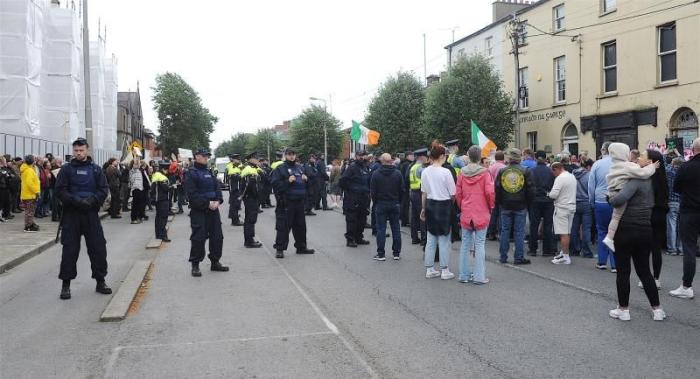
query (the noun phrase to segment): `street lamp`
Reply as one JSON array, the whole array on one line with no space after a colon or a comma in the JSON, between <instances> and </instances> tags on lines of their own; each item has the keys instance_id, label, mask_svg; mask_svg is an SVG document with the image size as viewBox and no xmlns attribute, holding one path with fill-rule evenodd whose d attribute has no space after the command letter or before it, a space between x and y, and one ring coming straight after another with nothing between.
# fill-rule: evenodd
<instances>
[{"instance_id":1,"label":"street lamp","mask_svg":"<svg viewBox=\"0 0 700 379\"><path fill-rule=\"evenodd\" d=\"M327 122L323 121L324 141L324 165L327 166L327 156L328 158L327 149L327 128L326 123ZM312 101L322 101L324 104L324 111L326 111L327 107L327 103L325 99L321 98L313 97L308 98Z\"/></svg>"}]
</instances>

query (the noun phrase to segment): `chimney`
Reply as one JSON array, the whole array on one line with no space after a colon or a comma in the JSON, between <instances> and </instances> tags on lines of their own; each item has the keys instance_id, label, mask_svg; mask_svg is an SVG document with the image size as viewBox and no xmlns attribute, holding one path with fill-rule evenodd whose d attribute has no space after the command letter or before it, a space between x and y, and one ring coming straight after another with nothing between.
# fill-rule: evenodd
<instances>
[{"instance_id":1,"label":"chimney","mask_svg":"<svg viewBox=\"0 0 700 379\"><path fill-rule=\"evenodd\" d=\"M493 23L504 18L533 4L536 1L524 0L498 0L494 2L492 7L493 11Z\"/></svg>"},{"instance_id":2,"label":"chimney","mask_svg":"<svg viewBox=\"0 0 700 379\"><path fill-rule=\"evenodd\" d=\"M426 82L428 87L432 86L432 85L440 82L440 76L436 75L430 75L426 78Z\"/></svg>"}]
</instances>

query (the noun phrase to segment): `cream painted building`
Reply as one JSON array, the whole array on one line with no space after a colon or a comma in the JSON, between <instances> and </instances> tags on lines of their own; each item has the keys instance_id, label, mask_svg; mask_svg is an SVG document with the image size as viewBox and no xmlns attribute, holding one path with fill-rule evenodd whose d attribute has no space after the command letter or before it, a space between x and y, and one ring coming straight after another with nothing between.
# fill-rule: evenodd
<instances>
[{"instance_id":1,"label":"cream painted building","mask_svg":"<svg viewBox=\"0 0 700 379\"><path fill-rule=\"evenodd\" d=\"M515 63L510 40L506 39L502 59L502 77L507 90L513 94L519 93L520 146L556 153L565 150L575 153L588 152L593 158L603 141L620 141L639 148L646 148L651 144L663 145L668 136L682 136L686 147L698 136L698 114L700 110L700 0L541 0L516 14L517 20L527 27L528 35L519 47L520 91L516 91ZM503 23L504 35L510 35L513 24Z\"/></svg>"}]
</instances>

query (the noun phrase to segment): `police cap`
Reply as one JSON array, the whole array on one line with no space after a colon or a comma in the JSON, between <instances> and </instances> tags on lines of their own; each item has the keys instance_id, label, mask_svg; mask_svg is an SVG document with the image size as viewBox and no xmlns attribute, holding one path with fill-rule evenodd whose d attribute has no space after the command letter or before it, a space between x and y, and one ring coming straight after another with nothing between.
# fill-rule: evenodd
<instances>
[{"instance_id":1,"label":"police cap","mask_svg":"<svg viewBox=\"0 0 700 379\"><path fill-rule=\"evenodd\" d=\"M365 156L367 155L367 152L364 150L359 150L355 152L355 155L356 157Z\"/></svg>"},{"instance_id":2,"label":"police cap","mask_svg":"<svg viewBox=\"0 0 700 379\"><path fill-rule=\"evenodd\" d=\"M229 158L232 159L240 160L241 155L239 154L231 154L230 153Z\"/></svg>"},{"instance_id":3,"label":"police cap","mask_svg":"<svg viewBox=\"0 0 700 379\"><path fill-rule=\"evenodd\" d=\"M428 154L428 148L421 148L416 150L412 153L417 157L422 156L427 156Z\"/></svg>"},{"instance_id":4,"label":"police cap","mask_svg":"<svg viewBox=\"0 0 700 379\"><path fill-rule=\"evenodd\" d=\"M246 158L248 160L253 159L257 159L258 157L257 152L251 152L250 154L246 155L245 159Z\"/></svg>"},{"instance_id":5,"label":"police cap","mask_svg":"<svg viewBox=\"0 0 700 379\"><path fill-rule=\"evenodd\" d=\"M287 154L296 154L296 149L295 149L291 147L287 147L284 151L285 156Z\"/></svg>"},{"instance_id":6,"label":"police cap","mask_svg":"<svg viewBox=\"0 0 700 379\"><path fill-rule=\"evenodd\" d=\"M458 139L455 139L447 141L446 140L445 144L447 147L454 146L458 145L459 141Z\"/></svg>"},{"instance_id":7,"label":"police cap","mask_svg":"<svg viewBox=\"0 0 700 379\"><path fill-rule=\"evenodd\" d=\"M169 167L171 163L169 160L161 160L159 163L159 168L169 168Z\"/></svg>"},{"instance_id":8,"label":"police cap","mask_svg":"<svg viewBox=\"0 0 700 379\"><path fill-rule=\"evenodd\" d=\"M211 154L208 149L204 148L198 148L194 153L194 155L209 156L211 156Z\"/></svg>"}]
</instances>

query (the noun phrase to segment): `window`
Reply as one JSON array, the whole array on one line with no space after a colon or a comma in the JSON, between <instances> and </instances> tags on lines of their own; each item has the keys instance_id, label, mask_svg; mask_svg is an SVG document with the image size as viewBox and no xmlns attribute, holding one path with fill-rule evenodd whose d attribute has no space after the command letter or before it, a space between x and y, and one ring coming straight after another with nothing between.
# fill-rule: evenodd
<instances>
[{"instance_id":1,"label":"window","mask_svg":"<svg viewBox=\"0 0 700 379\"><path fill-rule=\"evenodd\" d=\"M616 42L614 41L602 45L603 55L603 93L609 93L617 91L617 73L616 50Z\"/></svg>"},{"instance_id":2,"label":"window","mask_svg":"<svg viewBox=\"0 0 700 379\"><path fill-rule=\"evenodd\" d=\"M493 37L489 37L485 39L485 53L487 57L492 57L493 55L493 47L492 45Z\"/></svg>"},{"instance_id":3,"label":"window","mask_svg":"<svg viewBox=\"0 0 700 379\"><path fill-rule=\"evenodd\" d=\"M675 22L670 24L658 27L658 33L659 79L661 83L672 81L677 79L676 62L676 35Z\"/></svg>"},{"instance_id":4,"label":"window","mask_svg":"<svg viewBox=\"0 0 700 379\"><path fill-rule=\"evenodd\" d=\"M565 27L565 16L564 3L553 8L553 31L559 31L564 29Z\"/></svg>"},{"instance_id":5,"label":"window","mask_svg":"<svg viewBox=\"0 0 700 379\"><path fill-rule=\"evenodd\" d=\"M601 7L602 13L607 13L616 10L616 0L601 0Z\"/></svg>"},{"instance_id":6,"label":"window","mask_svg":"<svg viewBox=\"0 0 700 379\"><path fill-rule=\"evenodd\" d=\"M554 59L554 90L555 94L554 98L556 103L561 103L566 101L566 82L565 78L566 74L565 65L565 55Z\"/></svg>"},{"instance_id":7,"label":"window","mask_svg":"<svg viewBox=\"0 0 700 379\"><path fill-rule=\"evenodd\" d=\"M523 68L519 69L519 90L518 92L519 106L521 109L525 109L529 107L528 78L528 67Z\"/></svg>"},{"instance_id":8,"label":"window","mask_svg":"<svg viewBox=\"0 0 700 379\"><path fill-rule=\"evenodd\" d=\"M537 151L537 132L528 132L527 135L528 147L533 151Z\"/></svg>"}]
</instances>

